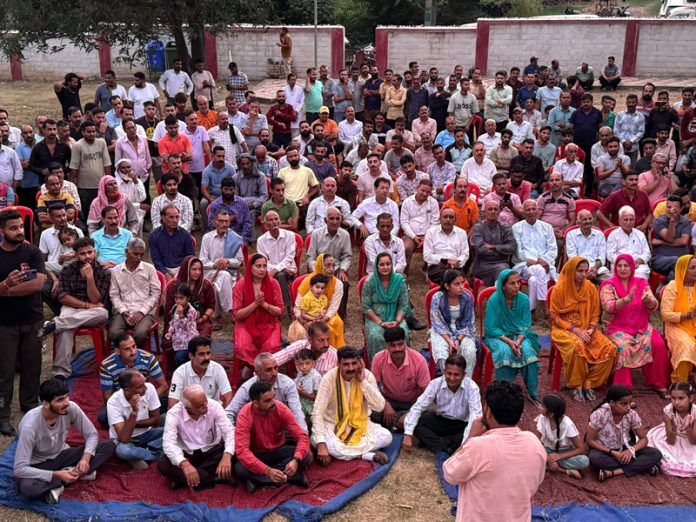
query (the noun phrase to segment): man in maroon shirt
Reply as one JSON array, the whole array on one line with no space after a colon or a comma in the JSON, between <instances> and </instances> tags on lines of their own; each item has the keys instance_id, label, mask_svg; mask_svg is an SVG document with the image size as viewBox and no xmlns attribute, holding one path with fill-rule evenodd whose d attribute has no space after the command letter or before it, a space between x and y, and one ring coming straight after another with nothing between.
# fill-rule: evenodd
<instances>
[{"instance_id":1,"label":"man in maroon shirt","mask_svg":"<svg viewBox=\"0 0 696 522\"><path fill-rule=\"evenodd\" d=\"M286 93L283 89L277 91L276 98L276 103L271 106L267 112L266 116L269 124L273 126L273 143L279 147L287 147L291 142L291 124L296 119L297 114L292 105L286 103Z\"/></svg>"},{"instance_id":2,"label":"man in maroon shirt","mask_svg":"<svg viewBox=\"0 0 696 522\"><path fill-rule=\"evenodd\" d=\"M651 205L648 196L645 192L638 190L638 183L639 175L634 171L630 170L623 174L623 188L612 193L605 199L597 213L597 221L607 227L615 226L619 226L619 210L622 206L627 205L633 208L635 212L635 224L638 229L645 233L652 221Z\"/></svg>"},{"instance_id":3,"label":"man in maroon shirt","mask_svg":"<svg viewBox=\"0 0 696 522\"><path fill-rule=\"evenodd\" d=\"M253 493L258 485L267 486L288 483L307 488L308 482L302 471L311 463L311 453L309 449L309 437L299 426L289 408L282 403L274 399L274 392L270 383L263 381L256 381L249 389L250 402L241 409L236 420L235 440L237 460L235 470L237 477L246 479L246 492ZM285 434L287 431L296 442L295 446L288 444Z\"/></svg>"}]
</instances>

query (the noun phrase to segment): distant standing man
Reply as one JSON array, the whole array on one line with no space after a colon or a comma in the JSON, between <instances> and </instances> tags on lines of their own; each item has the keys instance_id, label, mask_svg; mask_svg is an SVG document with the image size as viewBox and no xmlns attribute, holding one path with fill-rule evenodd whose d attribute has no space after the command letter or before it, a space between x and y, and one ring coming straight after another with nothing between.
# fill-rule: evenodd
<instances>
[{"instance_id":1,"label":"distant standing man","mask_svg":"<svg viewBox=\"0 0 696 522\"><path fill-rule=\"evenodd\" d=\"M214 109L213 94L213 89L217 86L211 72L205 69L205 64L204 59L196 59L194 66L195 70L191 76L194 89L191 95L192 107L197 107L197 105L195 97L204 96L208 101L209 109Z\"/></svg>"},{"instance_id":2,"label":"distant standing man","mask_svg":"<svg viewBox=\"0 0 696 522\"><path fill-rule=\"evenodd\" d=\"M276 44L280 48L281 54L281 59L283 67L283 72L287 75L293 73L292 48L293 43L291 35L290 35L287 27L282 27L281 30L279 40Z\"/></svg>"},{"instance_id":3,"label":"distant standing man","mask_svg":"<svg viewBox=\"0 0 696 522\"><path fill-rule=\"evenodd\" d=\"M166 70L159 79L159 85L168 102L174 104L174 98L178 92L182 92L188 97L193 90L194 86L188 74L182 70L182 62L179 58L173 62L172 69Z\"/></svg>"}]
</instances>

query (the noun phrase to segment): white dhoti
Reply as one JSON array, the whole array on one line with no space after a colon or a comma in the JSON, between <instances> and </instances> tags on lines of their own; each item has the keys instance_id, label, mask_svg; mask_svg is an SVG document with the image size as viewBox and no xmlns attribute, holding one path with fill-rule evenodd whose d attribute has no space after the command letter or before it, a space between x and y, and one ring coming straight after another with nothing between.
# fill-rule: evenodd
<instances>
[{"instance_id":1,"label":"white dhoti","mask_svg":"<svg viewBox=\"0 0 696 522\"><path fill-rule=\"evenodd\" d=\"M214 280L212 279L216 271L217 270L205 270L205 277L212 282L215 290L216 298L216 307L214 315L216 318L222 313L229 313L232 309L232 290L235 283L236 279L228 270L220 270Z\"/></svg>"},{"instance_id":2,"label":"white dhoti","mask_svg":"<svg viewBox=\"0 0 696 522\"><path fill-rule=\"evenodd\" d=\"M367 430L357 445L346 445L336 437L332 430L325 433L325 442L330 456L338 460L351 460L355 458L360 458L365 454L377 451L391 444L392 440L392 433L385 428L368 420ZM312 445L316 447L314 436L311 437Z\"/></svg>"},{"instance_id":3,"label":"white dhoti","mask_svg":"<svg viewBox=\"0 0 696 522\"><path fill-rule=\"evenodd\" d=\"M146 215L146 211L136 206L135 212L138 220L137 231L137 237L143 238L143 230L144 220Z\"/></svg>"},{"instance_id":4,"label":"white dhoti","mask_svg":"<svg viewBox=\"0 0 696 522\"><path fill-rule=\"evenodd\" d=\"M530 304L530 309L535 310L537 301L546 301L549 280L552 276L541 265L537 264L528 267L525 263L519 263L513 267L513 270L519 274L522 278L527 279L528 287L528 293Z\"/></svg>"}]
</instances>

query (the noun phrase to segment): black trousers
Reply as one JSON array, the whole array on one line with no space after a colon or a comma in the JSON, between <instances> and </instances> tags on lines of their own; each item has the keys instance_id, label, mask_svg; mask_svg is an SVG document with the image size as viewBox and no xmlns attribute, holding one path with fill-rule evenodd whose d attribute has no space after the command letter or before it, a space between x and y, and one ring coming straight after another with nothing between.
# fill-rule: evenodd
<instances>
[{"instance_id":1,"label":"black trousers","mask_svg":"<svg viewBox=\"0 0 696 522\"><path fill-rule=\"evenodd\" d=\"M394 421L395 423L409 411L412 406L413 406L414 402L402 402L389 399L385 397L385 400L391 405L395 412ZM385 426L383 423L383 412L373 412L371 415L371 420L376 423L384 426L391 429L391 426Z\"/></svg>"},{"instance_id":2,"label":"black trousers","mask_svg":"<svg viewBox=\"0 0 696 522\"><path fill-rule=\"evenodd\" d=\"M85 446L80 446L67 449L61 452L56 458L33 465L35 467L44 470L57 471L69 466L76 466L84 454ZM61 479L54 478L49 482L38 479L19 479L19 488L23 495L29 498L40 498L44 496L51 490L61 486ZM110 440L106 441L99 441L95 453L90 461L90 466L87 474L91 473L97 469L112 456L115 450L115 443Z\"/></svg>"},{"instance_id":3,"label":"black trousers","mask_svg":"<svg viewBox=\"0 0 696 522\"><path fill-rule=\"evenodd\" d=\"M636 452L636 458L626 465L621 465L614 457L594 449L590 449L589 454L590 463L595 467L599 469L614 470L621 468L627 477L643 473L647 473L651 468L659 463L662 458L661 452L657 449L650 447L646 447Z\"/></svg>"},{"instance_id":4,"label":"black trousers","mask_svg":"<svg viewBox=\"0 0 696 522\"><path fill-rule=\"evenodd\" d=\"M600 76L599 81L603 88L607 88L608 87L612 89L612 90L616 90L621 81L621 78L617 78L613 80L609 81L602 77L601 78Z\"/></svg>"},{"instance_id":5,"label":"black trousers","mask_svg":"<svg viewBox=\"0 0 696 522\"><path fill-rule=\"evenodd\" d=\"M460 420L455 420L442 417L431 411L423 412L415 429L414 434L422 443L427 449L434 453L445 451L446 452L449 448L461 445L464 431L468 423Z\"/></svg>"},{"instance_id":6,"label":"black trousers","mask_svg":"<svg viewBox=\"0 0 696 522\"><path fill-rule=\"evenodd\" d=\"M80 198L82 213L84 218L85 224L89 213L92 201L96 198L98 193L98 189L88 189L78 188L78 194Z\"/></svg>"},{"instance_id":7,"label":"black trousers","mask_svg":"<svg viewBox=\"0 0 696 522\"><path fill-rule=\"evenodd\" d=\"M295 446L288 445L284 445L273 451L254 454L260 461L272 468L277 469L282 471L285 467L293 458L295 451ZM275 484L267 476L255 474L250 471L236 459L234 467L237 477L242 478L248 481L250 480L261 485L270 485ZM299 464L297 474L301 473L311 462L311 453L308 453L305 457Z\"/></svg>"},{"instance_id":8,"label":"black trousers","mask_svg":"<svg viewBox=\"0 0 696 522\"><path fill-rule=\"evenodd\" d=\"M443 279L446 271L453 268L447 267L443 267L440 265L430 265L427 269L427 277L433 282L438 284L438 285L442 284ZM464 270L460 268L456 268L452 270L460 271L464 275Z\"/></svg>"},{"instance_id":9,"label":"black trousers","mask_svg":"<svg viewBox=\"0 0 696 522\"><path fill-rule=\"evenodd\" d=\"M340 318L345 322L347 315L348 295L349 297L350 283L347 281L343 281L343 294L341 302L339 306L338 313Z\"/></svg>"},{"instance_id":10,"label":"black trousers","mask_svg":"<svg viewBox=\"0 0 696 522\"><path fill-rule=\"evenodd\" d=\"M184 454L189 463L194 466L199 475L201 486L208 486L214 483L216 475L216 470L224 453L224 442L221 442L205 452L197 450L190 454ZM158 470L163 475L180 486L187 486L186 476L180 468L172 463L165 454L157 463Z\"/></svg>"},{"instance_id":11,"label":"black trousers","mask_svg":"<svg viewBox=\"0 0 696 522\"><path fill-rule=\"evenodd\" d=\"M0 351L0 420L10 420L12 406L15 374L18 368L20 373L19 396L20 408L24 411L28 411L39 405L38 392L40 380L42 358L41 353L41 340L37 337L37 333L41 327L41 321L29 324L12 326L0 325L0 339L2 339L2 347Z\"/></svg>"},{"instance_id":12,"label":"black trousers","mask_svg":"<svg viewBox=\"0 0 696 522\"><path fill-rule=\"evenodd\" d=\"M52 292L53 282L49 277L44 284L41 291L42 295L43 302L49 307L55 316L59 316L62 306L58 298L54 296Z\"/></svg>"}]
</instances>

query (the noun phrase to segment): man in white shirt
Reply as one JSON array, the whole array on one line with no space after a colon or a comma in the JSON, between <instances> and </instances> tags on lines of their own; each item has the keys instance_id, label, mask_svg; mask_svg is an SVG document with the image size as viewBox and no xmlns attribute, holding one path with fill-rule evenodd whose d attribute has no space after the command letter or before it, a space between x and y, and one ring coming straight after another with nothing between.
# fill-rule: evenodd
<instances>
[{"instance_id":1,"label":"man in white shirt","mask_svg":"<svg viewBox=\"0 0 696 522\"><path fill-rule=\"evenodd\" d=\"M538 208L536 200L530 199L523 203L524 220L512 225L513 236L517 246L517 250L513 257L514 269L522 277L528 280L530 307L533 313L540 301L541 312L537 312L537 318L546 318L546 297L549 279L556 279L555 268L554 264L557 256L557 245L553 227L549 224L538 219Z\"/></svg>"},{"instance_id":2,"label":"man in white shirt","mask_svg":"<svg viewBox=\"0 0 696 522\"><path fill-rule=\"evenodd\" d=\"M182 92L188 97L193 90L194 86L188 74L182 70L182 61L176 58L172 65L172 69L166 70L159 79L159 86L168 102L174 103L174 98L177 93Z\"/></svg>"},{"instance_id":3,"label":"man in white shirt","mask_svg":"<svg viewBox=\"0 0 696 522\"><path fill-rule=\"evenodd\" d=\"M165 122L165 118L168 116L176 116L176 105L172 102L167 102L164 107L164 114L162 120L158 122L156 126L152 137L152 141L158 143L167 133ZM183 134L186 129L186 122L177 119L178 123L178 133Z\"/></svg>"},{"instance_id":4,"label":"man in white shirt","mask_svg":"<svg viewBox=\"0 0 696 522\"><path fill-rule=\"evenodd\" d=\"M244 263L243 250L243 239L230 228L231 216L225 209L220 209L212 220L216 229L207 233L202 238L199 258L203 264L205 277L214 284L216 296L216 309L214 315L213 329L221 329L222 314L232 311L232 290L237 277L238 268Z\"/></svg>"},{"instance_id":5,"label":"man in white shirt","mask_svg":"<svg viewBox=\"0 0 696 522\"><path fill-rule=\"evenodd\" d=\"M260 381L270 384L275 394L275 399L288 406L295 419L304 432L308 432L308 428L300 401L298 391L293 379L279 372L279 365L272 353L262 352L254 358L254 375L240 386L231 402L226 408L226 414L232 423L236 422L236 418L242 408L250 401L249 390L254 383Z\"/></svg>"},{"instance_id":6,"label":"man in white shirt","mask_svg":"<svg viewBox=\"0 0 696 522\"><path fill-rule=\"evenodd\" d=\"M161 109L159 103L159 93L154 85L145 81L145 74L139 71L134 74L134 85L129 88L127 98L134 106L134 117L137 119L145 116L144 106L144 102L148 101L152 101L155 105L158 114L161 114Z\"/></svg>"},{"instance_id":7,"label":"man in white shirt","mask_svg":"<svg viewBox=\"0 0 696 522\"><path fill-rule=\"evenodd\" d=\"M495 130L503 131L509 119L509 109L510 105L513 101L513 88L505 83L507 75L504 70L496 71L495 78L495 83L486 89L485 100L485 108L484 112L487 119L492 119L495 123Z\"/></svg>"},{"instance_id":8,"label":"man in white shirt","mask_svg":"<svg viewBox=\"0 0 696 522\"><path fill-rule=\"evenodd\" d=\"M582 163L577 160L578 145L571 143L565 146L566 157L557 161L554 165L554 172L561 173L563 180L563 189L570 192L576 199L580 197L580 193L579 188L583 179L583 171L584 167Z\"/></svg>"},{"instance_id":9,"label":"man in white shirt","mask_svg":"<svg viewBox=\"0 0 696 522\"><path fill-rule=\"evenodd\" d=\"M116 456L130 463L134 469L147 469L148 463L160 459L162 452L162 438L164 430L160 425L160 400L154 387L137 369L127 369L119 375L119 383L121 388L110 397L107 403L109 430L109 438L116 443Z\"/></svg>"},{"instance_id":10,"label":"man in white shirt","mask_svg":"<svg viewBox=\"0 0 696 522\"><path fill-rule=\"evenodd\" d=\"M513 110L513 120L506 125L506 129L510 130L513 134L510 145L520 150L525 139L535 139L535 137L532 124L523 120L523 109L518 107Z\"/></svg>"},{"instance_id":11,"label":"man in white shirt","mask_svg":"<svg viewBox=\"0 0 696 522\"><path fill-rule=\"evenodd\" d=\"M327 177L321 183L321 195L310 202L305 221L305 228L308 235L318 228L325 226L325 218L329 208L336 208L341 212L342 218L342 225L350 226L350 206L346 200L336 195L337 187L336 179L332 177Z\"/></svg>"},{"instance_id":12,"label":"man in white shirt","mask_svg":"<svg viewBox=\"0 0 696 522\"><path fill-rule=\"evenodd\" d=\"M400 220L404 234L403 241L405 249L406 261L405 274L408 274L412 256L415 250L423 247L426 232L432 227L439 224L439 206L437 201L431 197L433 185L429 179L422 179L419 183L415 195L409 197L402 202Z\"/></svg>"},{"instance_id":13,"label":"man in white shirt","mask_svg":"<svg viewBox=\"0 0 696 522\"><path fill-rule=\"evenodd\" d=\"M222 406L208 397L200 385L194 383L182 390L182 402L169 409L166 417L163 440L163 448L165 456L158 461L158 471L172 481L172 488L189 487L194 489L207 489L221 482L231 485L236 485L232 472L232 457L235 451L234 427L227 418Z\"/></svg>"},{"instance_id":14,"label":"man in white shirt","mask_svg":"<svg viewBox=\"0 0 696 522\"><path fill-rule=\"evenodd\" d=\"M536 109L540 111L543 115L545 113L546 107L551 106L555 107L559 104L560 96L563 91L561 88L556 85L556 78L553 76L548 76L546 85L538 89L536 101Z\"/></svg>"},{"instance_id":15,"label":"man in white shirt","mask_svg":"<svg viewBox=\"0 0 696 522\"><path fill-rule=\"evenodd\" d=\"M393 192L393 185L391 177L389 175L386 163L380 158L380 152L375 151L359 162L356 170L357 182L356 180L357 196L356 201L358 205L366 199L375 196L375 184L378 178L388 179L390 185L389 189L389 193ZM376 150L383 150L381 143ZM411 155L406 157L412 157Z\"/></svg>"},{"instance_id":16,"label":"man in white shirt","mask_svg":"<svg viewBox=\"0 0 696 522\"><path fill-rule=\"evenodd\" d=\"M282 88L286 95L286 103L290 104L295 109L297 116L295 120L291 124L292 140L298 137L300 133L300 123L302 120L302 111L304 104L305 96L302 88L296 85L297 76L291 72L287 77L287 84Z\"/></svg>"},{"instance_id":17,"label":"man in white shirt","mask_svg":"<svg viewBox=\"0 0 696 522\"><path fill-rule=\"evenodd\" d=\"M609 277L609 272L605 265L606 263L606 240L602 231L593 227L593 218L592 213L584 209L577 213L577 222L580 226L566 233L566 242L565 247L567 256L569 259L576 256L581 256L588 260L590 267L588 277L592 282L596 283L600 282Z\"/></svg>"},{"instance_id":18,"label":"man in white shirt","mask_svg":"<svg viewBox=\"0 0 696 522\"><path fill-rule=\"evenodd\" d=\"M481 190L482 195L490 192L493 183L492 181L493 177L497 172L496 166L491 160L486 157L486 146L479 141L473 144L472 157L468 159L463 163L460 175L466 178L469 183L476 184Z\"/></svg>"},{"instance_id":19,"label":"man in white shirt","mask_svg":"<svg viewBox=\"0 0 696 522\"><path fill-rule=\"evenodd\" d=\"M378 214L376 225L377 231L369 235L365 240L363 244L366 260L366 270L367 274L371 274L374 270L374 264L377 256L384 252L390 254L393 261L394 271L403 275L406 269L406 256L405 252L404 241L393 232L393 219L391 214L387 213Z\"/></svg>"},{"instance_id":20,"label":"man in white shirt","mask_svg":"<svg viewBox=\"0 0 696 522\"><path fill-rule=\"evenodd\" d=\"M492 119L487 119L484 124L485 133L480 135L478 141L484 144L486 158L490 159L490 155L493 149L494 149L500 145L502 141L500 132L496 132L496 121ZM507 118L505 121L507 126Z\"/></svg>"},{"instance_id":21,"label":"man in white shirt","mask_svg":"<svg viewBox=\"0 0 696 522\"><path fill-rule=\"evenodd\" d=\"M423 257L428 266L427 273L428 280L441 284L445 272L450 269L463 270L469 258L469 248L467 234L464 230L455 226L456 216L455 211L450 208L444 208L440 214L440 224L432 227L425 233Z\"/></svg>"},{"instance_id":22,"label":"man in white shirt","mask_svg":"<svg viewBox=\"0 0 696 522\"><path fill-rule=\"evenodd\" d=\"M385 212L390 214L394 217L393 234L397 234L400 228L399 213L398 207L395 202L388 198L391 184L391 180L380 177L374 181L374 189L375 193L374 197L370 197L361 202L351 215L353 226L360 229L361 237L365 238L376 231L376 222L378 215ZM359 220L363 217L363 223Z\"/></svg>"},{"instance_id":23,"label":"man in white shirt","mask_svg":"<svg viewBox=\"0 0 696 522\"><path fill-rule=\"evenodd\" d=\"M219 111L217 117L218 125L208 130L208 135L211 141L211 150L216 146L224 147L225 155L225 161L233 166L237 164L237 158L239 151L248 152L248 146L240 129L229 123L229 117L227 111ZM232 139L232 134L234 134L234 142Z\"/></svg>"},{"instance_id":24,"label":"man in white shirt","mask_svg":"<svg viewBox=\"0 0 696 522\"><path fill-rule=\"evenodd\" d=\"M343 146L343 150L346 154L352 146L354 139L362 133L363 123L355 118L355 109L349 105L345 112L345 119L338 124L338 141ZM336 154L340 154L341 150L336 150Z\"/></svg>"},{"instance_id":25,"label":"man in white shirt","mask_svg":"<svg viewBox=\"0 0 696 522\"><path fill-rule=\"evenodd\" d=\"M619 227L612 231L607 237L606 256L610 265L608 270L613 271L613 266L616 259L619 254L628 254L633 256L636 265L635 276L648 280L651 269L648 264L651 258L651 252L645 234L641 231L635 228L635 212L632 207L625 205L619 209Z\"/></svg>"},{"instance_id":26,"label":"man in white shirt","mask_svg":"<svg viewBox=\"0 0 696 522\"><path fill-rule=\"evenodd\" d=\"M211 339L197 335L188 342L188 355L190 360L176 369L172 377L168 401L168 410L181 401L185 388L193 384L201 385L202 390L209 399L220 404L224 408L229 404L232 398L232 391L227 374L223 367L216 362L211 360Z\"/></svg>"},{"instance_id":27,"label":"man in white shirt","mask_svg":"<svg viewBox=\"0 0 696 522\"><path fill-rule=\"evenodd\" d=\"M267 230L257 241L257 252L265 256L268 261L268 274L277 280L281 288L283 302L291 321L295 319L294 309L292 301L290 287L298 272L295 260L296 252L295 233L280 227L281 223L280 218L277 212L270 210L265 215L264 222Z\"/></svg>"}]
</instances>

